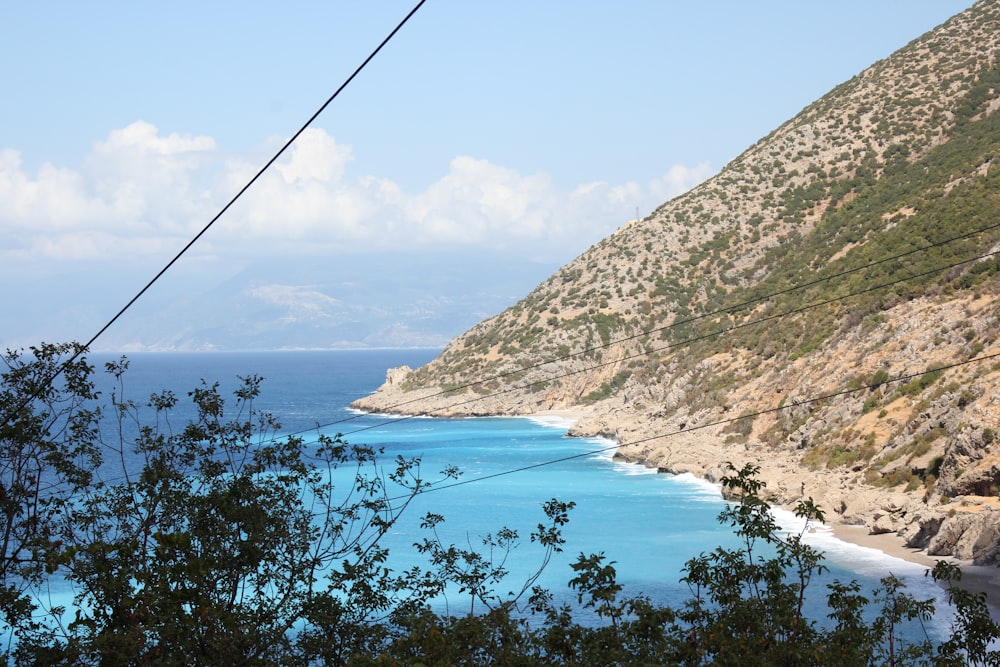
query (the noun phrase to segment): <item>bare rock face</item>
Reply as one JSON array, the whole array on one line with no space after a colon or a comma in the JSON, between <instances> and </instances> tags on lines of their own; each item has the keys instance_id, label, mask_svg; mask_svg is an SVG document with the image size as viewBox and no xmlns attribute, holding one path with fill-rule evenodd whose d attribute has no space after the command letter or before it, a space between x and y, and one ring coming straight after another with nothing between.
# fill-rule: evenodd
<instances>
[{"instance_id":1,"label":"bare rock face","mask_svg":"<svg viewBox=\"0 0 1000 667\"><path fill-rule=\"evenodd\" d=\"M928 512L915 515L913 519L899 534L903 539L907 547L921 549L926 549L932 539L939 533L941 525L945 519L944 514L939 512Z\"/></svg>"},{"instance_id":2,"label":"bare rock face","mask_svg":"<svg viewBox=\"0 0 1000 667\"><path fill-rule=\"evenodd\" d=\"M386 374L385 387L393 387L398 386L412 373L412 369L408 366L404 366L388 369Z\"/></svg>"},{"instance_id":3,"label":"bare rock face","mask_svg":"<svg viewBox=\"0 0 1000 667\"><path fill-rule=\"evenodd\" d=\"M875 535L891 533L896 533L900 527L899 517L892 514L880 511L875 513L871 518L869 524L869 533Z\"/></svg>"},{"instance_id":4,"label":"bare rock face","mask_svg":"<svg viewBox=\"0 0 1000 667\"><path fill-rule=\"evenodd\" d=\"M1000 529L994 512L979 512L973 513L959 512L945 519L934 536L930 540L927 547L927 554L935 556L953 556L960 559L969 560L981 565L1000 565Z\"/></svg>"}]
</instances>

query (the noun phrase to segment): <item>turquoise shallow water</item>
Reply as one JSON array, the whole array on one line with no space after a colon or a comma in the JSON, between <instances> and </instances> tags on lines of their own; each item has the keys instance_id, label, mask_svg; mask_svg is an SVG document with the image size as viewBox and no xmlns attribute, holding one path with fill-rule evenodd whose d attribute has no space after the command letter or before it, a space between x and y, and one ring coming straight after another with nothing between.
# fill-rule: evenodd
<instances>
[{"instance_id":1,"label":"turquoise shallow water","mask_svg":"<svg viewBox=\"0 0 1000 667\"><path fill-rule=\"evenodd\" d=\"M528 543L528 535L543 517L540 504L552 497L577 503L565 532L565 552L553 560L540 581L560 598L571 599L566 583L573 575L569 565L581 553L604 552L614 563L627 594L644 594L662 603L680 604L689 592L679 581L685 560L719 545L736 546L730 531L715 520L723 505L717 488L691 477L661 475L641 466L612 461L609 440L567 438L565 422L504 418L450 419L410 418L355 414L347 407L351 401L374 390L384 379L386 368L402 365L419 366L434 357L437 351L398 351L166 354L133 355L125 389L135 400L166 387L182 396L204 378L228 391L237 387L237 375L259 374L265 378L259 407L276 413L286 432L321 429L328 434L342 433L348 442L383 447L387 456L420 456L424 478L434 480L445 466L458 466L464 482L521 469L528 469L432 492L418 498L386 542L398 567L422 563L412 544L423 536L418 519L430 511L444 515L443 538L461 545L478 544L481 537L505 526L518 530L524 542L508 562L512 589L537 566L541 552ZM819 529L809 538L826 551L833 570L827 580L857 578L872 588L888 572L907 578L912 592L926 598L940 593L923 575L923 568L835 540L827 530ZM823 582L815 583L818 599L813 615L822 617ZM792 530L801 526L786 513L778 516ZM173 417L175 425L186 417L183 408Z\"/></svg>"}]
</instances>

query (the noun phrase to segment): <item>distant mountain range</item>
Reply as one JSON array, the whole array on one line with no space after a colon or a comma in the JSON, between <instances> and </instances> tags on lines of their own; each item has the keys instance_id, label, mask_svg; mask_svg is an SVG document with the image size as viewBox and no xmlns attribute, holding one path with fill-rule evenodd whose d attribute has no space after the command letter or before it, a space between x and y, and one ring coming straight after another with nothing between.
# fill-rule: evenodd
<instances>
[{"instance_id":1,"label":"distant mountain range","mask_svg":"<svg viewBox=\"0 0 1000 667\"><path fill-rule=\"evenodd\" d=\"M221 283L195 284L137 303L124 320L100 338L97 349L120 351L261 350L357 348L440 348L461 331L515 303L520 295L536 286L554 267L528 260L499 263L458 253L451 257L438 255L432 260L417 255L380 255L377 265L371 256L302 259L292 269L263 262L247 267ZM419 281L406 282L398 276L421 276ZM490 285L489 293L477 286Z\"/></svg>"},{"instance_id":2,"label":"distant mountain range","mask_svg":"<svg viewBox=\"0 0 1000 667\"><path fill-rule=\"evenodd\" d=\"M1000 2L989 0L978 4L842 84L752 146L713 178L641 219L627 224L558 271L514 305L453 340L435 361L421 369L394 371L381 391L356 405L381 411L421 397L405 409L438 414L523 414L560 408L581 414L575 433L608 435L622 443L621 455L671 472L690 471L716 479L724 461L756 463L777 502L793 503L805 495L814 496L833 521L867 525L872 532L896 532L912 546L987 562L1000 562L1000 441L1000 260L1000 66ZM733 100L732 114L753 100Z\"/></svg>"}]
</instances>

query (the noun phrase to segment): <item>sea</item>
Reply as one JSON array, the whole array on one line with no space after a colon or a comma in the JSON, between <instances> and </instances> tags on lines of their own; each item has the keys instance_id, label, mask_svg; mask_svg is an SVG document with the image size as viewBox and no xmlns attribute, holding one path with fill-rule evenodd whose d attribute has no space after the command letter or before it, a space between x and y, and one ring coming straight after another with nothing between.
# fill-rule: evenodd
<instances>
[{"instance_id":1,"label":"sea","mask_svg":"<svg viewBox=\"0 0 1000 667\"><path fill-rule=\"evenodd\" d=\"M564 532L565 549L551 560L539 580L559 600L572 603L577 599L567 583L575 575L570 565L582 554L600 553L614 566L625 595L644 595L659 603L680 606L691 594L681 580L687 560L717 548L739 546L730 528L716 520L725 505L717 486L689 475L672 475L613 459L615 443L605 439L567 437L569 422L555 418L475 418L449 419L360 413L348 407L353 400L373 392L384 382L387 369L404 365L416 368L433 359L440 350L403 350L165 353L128 354L129 369L124 378L124 395L139 403L167 388L183 399L171 418L175 425L193 414L186 394L203 383L218 383L223 394L231 394L245 375L264 377L258 408L275 414L284 433L341 435L346 442L381 448L388 462L398 455L420 458L422 479L441 482L442 488L419 496L385 541L395 568L427 564L413 545L428 535L419 521L428 511L444 516L441 537L463 548L482 548L484 538L506 527L518 532L520 543L507 560L508 577L496 591L516 591L541 564L542 552L528 537L544 518L542 503L553 498L575 504ZM890 573L906 581L908 591L921 599L936 598L940 609L945 605L940 589L924 576L926 568L838 540L826 526L814 526L807 531L806 540L824 552L831 572L813 583L810 614L819 621L824 617L825 582L858 580L870 595L882 577ZM90 355L102 392L119 391L103 372L103 363L118 356ZM456 594L441 602L446 613L467 611L469 600ZM786 531L802 531L802 522L787 512L777 512L778 521ZM926 626L932 637L944 636L949 618L942 613ZM458 485L443 479L440 471L454 465L461 473Z\"/></svg>"}]
</instances>

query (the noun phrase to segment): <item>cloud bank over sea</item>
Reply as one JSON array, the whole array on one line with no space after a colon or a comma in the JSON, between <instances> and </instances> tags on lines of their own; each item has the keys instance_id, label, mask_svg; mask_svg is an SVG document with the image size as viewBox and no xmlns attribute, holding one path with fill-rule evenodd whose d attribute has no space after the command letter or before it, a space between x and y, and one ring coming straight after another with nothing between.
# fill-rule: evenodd
<instances>
[{"instance_id":1,"label":"cloud bank over sea","mask_svg":"<svg viewBox=\"0 0 1000 667\"><path fill-rule=\"evenodd\" d=\"M249 349L387 346L437 346L516 301L563 264L623 224L712 175L709 165L675 166L649 183L587 183L561 190L547 173L525 173L472 156L455 156L420 192L410 192L380 175L353 173L354 149L321 129L307 129L163 278L164 285L143 298L141 317L122 321L101 349ZM0 226L7 240L0 247L0 277L17 286L1 316L4 346L30 345L45 340L86 340L182 248L242 189L287 139L273 137L251 154L228 152L213 137L162 131L146 121L136 121L96 142L80 165L44 164L29 170L17 149L0 149Z\"/></svg>"},{"instance_id":2,"label":"cloud bank over sea","mask_svg":"<svg viewBox=\"0 0 1000 667\"><path fill-rule=\"evenodd\" d=\"M557 188L549 174L524 174L475 156L455 156L448 165L428 165L442 172L421 192L406 192L399 185L376 174L352 174L353 149L321 129L308 129L219 222L193 252L199 256L240 257L250 254L286 257L324 252L343 253L345 244L363 244L370 250L487 246L493 251L525 252L551 260L565 260L607 235L638 212L642 216L663 201L686 191L712 174L710 165L675 165L650 183L583 183L567 191ZM96 142L83 164L75 168L47 163L28 171L16 149L0 149L0 225L16 242L3 244L2 257L6 262L104 260L159 256L199 231L255 173L285 140L273 138L254 155L229 154L211 137L162 132L148 122L137 121Z\"/></svg>"}]
</instances>

